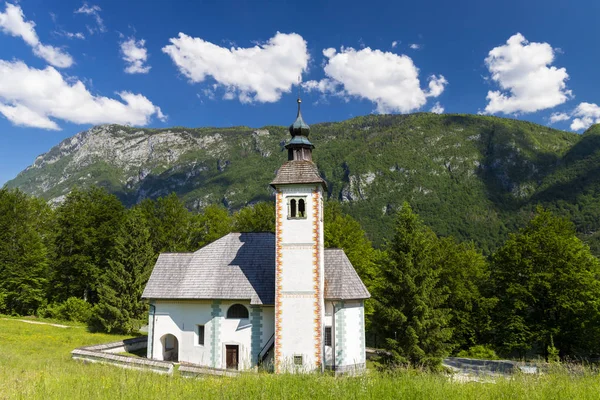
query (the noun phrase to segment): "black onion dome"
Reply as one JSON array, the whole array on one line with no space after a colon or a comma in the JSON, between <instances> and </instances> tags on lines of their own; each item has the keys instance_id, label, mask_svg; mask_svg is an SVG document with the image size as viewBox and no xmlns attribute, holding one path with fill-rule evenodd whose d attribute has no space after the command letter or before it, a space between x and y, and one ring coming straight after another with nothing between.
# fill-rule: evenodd
<instances>
[{"instance_id":1,"label":"black onion dome","mask_svg":"<svg viewBox=\"0 0 600 400\"><path fill-rule=\"evenodd\" d=\"M301 110L301 100L299 97L297 101L298 103L298 110L297 117L293 124L289 128L290 134L293 136L303 136L308 137L310 129L309 125L305 123L302 117Z\"/></svg>"}]
</instances>

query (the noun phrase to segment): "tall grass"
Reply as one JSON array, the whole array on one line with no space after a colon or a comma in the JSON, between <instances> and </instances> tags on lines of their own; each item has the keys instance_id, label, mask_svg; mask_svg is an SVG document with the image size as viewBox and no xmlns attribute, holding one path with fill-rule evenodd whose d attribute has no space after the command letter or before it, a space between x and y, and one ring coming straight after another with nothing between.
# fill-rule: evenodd
<instances>
[{"instance_id":1,"label":"tall grass","mask_svg":"<svg viewBox=\"0 0 600 400\"><path fill-rule=\"evenodd\" d=\"M0 319L0 399L195 399L245 399L249 398L270 399L418 399L567 399L600 397L600 378L587 369L575 376L563 370L537 376L516 376L512 379L497 378L494 383L456 383L446 376L410 371L385 374L372 371L361 377L335 377L324 375L292 375L246 374L233 378L212 377L193 379L118 368L110 365L86 364L71 360L69 352L76 347L120 340L122 336L89 333L82 327L64 329L41 325L31 325L15 320Z\"/></svg>"}]
</instances>

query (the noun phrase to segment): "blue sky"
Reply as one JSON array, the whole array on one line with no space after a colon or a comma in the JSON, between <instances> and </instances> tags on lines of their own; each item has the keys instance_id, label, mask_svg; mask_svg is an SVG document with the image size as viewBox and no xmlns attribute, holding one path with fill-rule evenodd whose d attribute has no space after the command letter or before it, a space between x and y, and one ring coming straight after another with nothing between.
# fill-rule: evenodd
<instances>
[{"instance_id":1,"label":"blue sky","mask_svg":"<svg viewBox=\"0 0 600 400\"><path fill-rule=\"evenodd\" d=\"M405 113L421 111L452 113L481 113L522 119L577 132L600 120L599 33L596 21L600 8L598 0L559 1L555 0L486 1L354 2L271 1L129 1L13 0L0 4L0 186L63 139L99 123L118 123L151 127L247 126L288 125L294 118L298 79L301 75L305 119L310 123L341 120L371 113Z\"/></svg>"}]
</instances>

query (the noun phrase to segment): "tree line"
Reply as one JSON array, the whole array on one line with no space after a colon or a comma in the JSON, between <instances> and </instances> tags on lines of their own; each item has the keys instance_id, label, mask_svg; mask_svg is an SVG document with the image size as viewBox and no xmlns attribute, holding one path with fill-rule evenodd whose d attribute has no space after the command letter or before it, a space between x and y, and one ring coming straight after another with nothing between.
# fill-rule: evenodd
<instances>
[{"instance_id":1,"label":"tree line","mask_svg":"<svg viewBox=\"0 0 600 400\"><path fill-rule=\"evenodd\" d=\"M600 262L577 236L572 223L541 208L536 209L525 227L511 235L497 251L487 258L472 242L459 242L452 237L438 237L405 202L384 245L375 249L358 222L342 211L337 202L327 202L325 210L325 246L343 248L373 296L366 303L368 344L388 350L382 363L388 366L408 365L438 368L444 356L455 354L464 356L563 359L590 359L600 354ZM87 190L74 189L58 207L53 209L41 200L18 191L0 188L0 314L31 315L85 322L93 329L111 332L133 333L147 320L147 305L140 298L158 255L162 252L183 252L194 251L230 232L274 231L274 207L272 203L257 203L230 214L223 206L211 205L199 213L188 211L175 194L154 200L146 200L127 210L115 196L98 187Z\"/></svg>"}]
</instances>

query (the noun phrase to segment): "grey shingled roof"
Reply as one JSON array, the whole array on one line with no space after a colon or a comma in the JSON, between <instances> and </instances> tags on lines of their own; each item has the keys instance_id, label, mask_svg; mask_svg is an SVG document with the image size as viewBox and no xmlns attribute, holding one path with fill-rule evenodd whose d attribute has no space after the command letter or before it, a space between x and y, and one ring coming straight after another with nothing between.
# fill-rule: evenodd
<instances>
[{"instance_id":1,"label":"grey shingled roof","mask_svg":"<svg viewBox=\"0 0 600 400\"><path fill-rule=\"evenodd\" d=\"M142 296L148 299L229 299L250 300L252 304L274 305L275 286L275 236L271 233L231 233L193 253L163 253L159 257ZM343 251L339 249L326 249L324 258L325 268L325 299L362 299L371 297Z\"/></svg>"},{"instance_id":2,"label":"grey shingled roof","mask_svg":"<svg viewBox=\"0 0 600 400\"><path fill-rule=\"evenodd\" d=\"M342 249L325 249L324 265L325 283L325 299L365 299L370 297L370 294L355 270L345 253Z\"/></svg>"},{"instance_id":3,"label":"grey shingled roof","mask_svg":"<svg viewBox=\"0 0 600 400\"><path fill-rule=\"evenodd\" d=\"M181 299L249 299L252 304L274 304L275 262L275 242L273 233L231 233L193 253L183 254L160 254L142 297L146 298Z\"/></svg>"},{"instance_id":4,"label":"grey shingled roof","mask_svg":"<svg viewBox=\"0 0 600 400\"><path fill-rule=\"evenodd\" d=\"M304 160L291 160L283 164L277 172L275 179L271 182L271 186L274 186L284 184L319 183L326 187L326 183L320 175L316 166L312 161Z\"/></svg>"}]
</instances>

